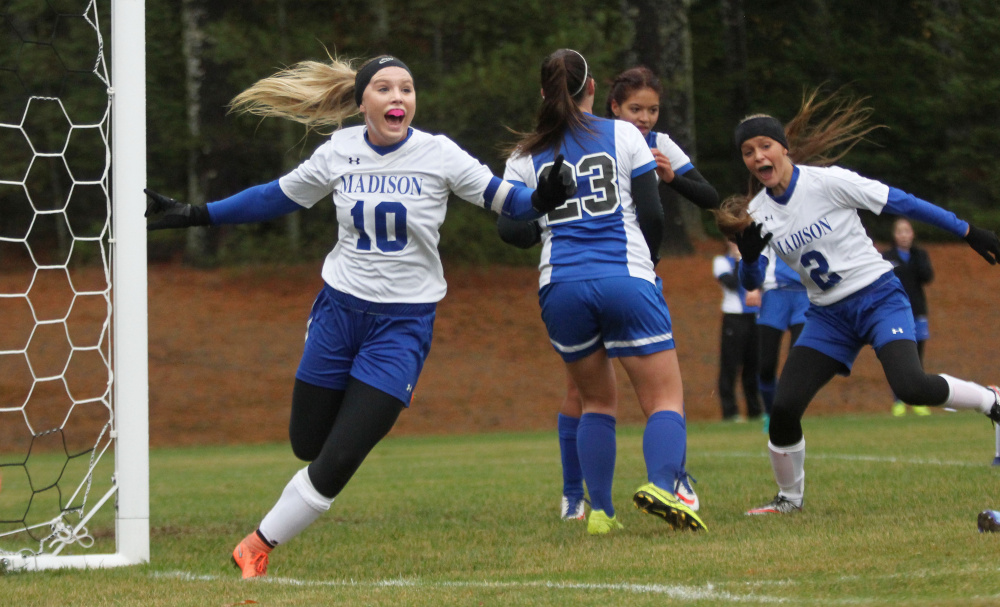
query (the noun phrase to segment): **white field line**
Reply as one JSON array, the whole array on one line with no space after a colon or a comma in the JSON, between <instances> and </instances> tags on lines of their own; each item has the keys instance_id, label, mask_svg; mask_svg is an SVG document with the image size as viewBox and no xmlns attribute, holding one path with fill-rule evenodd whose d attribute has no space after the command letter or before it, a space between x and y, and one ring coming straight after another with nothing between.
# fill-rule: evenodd
<instances>
[{"instance_id":1,"label":"white field line","mask_svg":"<svg viewBox=\"0 0 1000 607\"><path fill-rule=\"evenodd\" d=\"M876 597L846 597L788 598L755 594L753 589L763 586L793 586L796 582L789 580L759 580L744 582L707 583L701 586L653 584L605 584L545 581L523 582L465 581L442 581L436 582L417 579L357 580L302 580L280 577L261 577L249 582L299 587L406 588L435 590L453 588L523 590L537 589L583 591L615 591L631 594L659 596L688 601L706 600L714 604L731 603L784 603L829 605L880 604L895 604L895 600L883 599ZM963 575L976 575L975 571L967 570L955 571L929 570L906 573L871 576L845 576L838 581L868 581L904 577L918 578ZM213 575L200 575L181 571L153 572L151 577L192 582L215 582L231 579ZM997 599L995 595L963 597L967 600ZM997 568L985 568L979 574L991 574L997 572ZM719 587L739 587L732 590L723 590Z\"/></svg>"},{"instance_id":2,"label":"white field line","mask_svg":"<svg viewBox=\"0 0 1000 607\"><path fill-rule=\"evenodd\" d=\"M826 460L859 461L879 463L936 466L967 467L981 468L988 465L981 462L976 462L949 460L944 460L933 458L923 458L888 456L876 456L851 454L817 453L807 452L807 460ZM752 452L727 452L698 450L694 453L699 457L764 458L769 457L765 451Z\"/></svg>"},{"instance_id":3,"label":"white field line","mask_svg":"<svg viewBox=\"0 0 1000 607\"><path fill-rule=\"evenodd\" d=\"M682 585L610 583L606 584L542 581L527 582L449 581L432 582L418 579L360 580L331 581L315 580L303 580L279 577L261 577L251 582L303 587L343 587L378 588L403 587L421 589L471 588L476 589L531 589L615 591L634 594L659 595L682 600L708 600L720 602L786 603L789 599L752 594L739 594L718 589L716 584L709 583L702 586L688 586ZM219 575L200 575L179 571L166 572L153 572L153 577L195 582L213 582L223 580Z\"/></svg>"},{"instance_id":4,"label":"white field line","mask_svg":"<svg viewBox=\"0 0 1000 607\"><path fill-rule=\"evenodd\" d=\"M796 585L792 580L757 580L745 582L713 582L699 586L656 584L603 584L547 581L522 582L468 581L446 581L434 582L417 579L359 580L302 580L280 577L263 577L251 582L302 587L345 587L378 588L404 587L422 589L472 588L487 589L533 589L615 591L632 594L665 596L674 599L693 601L702 600L724 603L783 603L836 605L870 604L882 602L875 597L849 597L805 599L798 597L794 599L756 594L754 588ZM814 454L808 454L811 460L819 459L915 465L965 467L983 467L982 463L922 458L841 454ZM842 576L841 582L905 577L918 578L974 574L968 570L955 571L929 570L871 576ZM194 582L212 582L224 580L221 576L195 574L181 571L153 572L152 577ZM745 458L767 458L767 452L728 452L698 451L698 457ZM982 573L995 573L998 569L988 568ZM965 597L971 600L998 597Z\"/></svg>"}]
</instances>

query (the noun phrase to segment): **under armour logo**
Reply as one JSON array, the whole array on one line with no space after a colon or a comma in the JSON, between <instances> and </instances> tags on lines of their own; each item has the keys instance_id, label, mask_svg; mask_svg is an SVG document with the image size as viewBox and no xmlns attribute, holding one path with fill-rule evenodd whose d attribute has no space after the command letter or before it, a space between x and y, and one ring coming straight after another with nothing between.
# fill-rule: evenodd
<instances>
[{"instance_id":1,"label":"under armour logo","mask_svg":"<svg viewBox=\"0 0 1000 607\"><path fill-rule=\"evenodd\" d=\"M395 60L395 58L390 56L380 58L379 63L380 65L388 62L391 61Z\"/></svg>"},{"instance_id":2,"label":"under armour logo","mask_svg":"<svg viewBox=\"0 0 1000 607\"><path fill-rule=\"evenodd\" d=\"M348 160L349 164L356 164L360 165L360 157L348 157Z\"/></svg>"},{"instance_id":3,"label":"under armour logo","mask_svg":"<svg viewBox=\"0 0 1000 607\"><path fill-rule=\"evenodd\" d=\"M772 221L773 218L774 217L769 215L764 217L764 221Z\"/></svg>"},{"instance_id":4,"label":"under armour logo","mask_svg":"<svg viewBox=\"0 0 1000 607\"><path fill-rule=\"evenodd\" d=\"M412 384L407 384L406 389L406 390L408 393L412 391Z\"/></svg>"},{"instance_id":5,"label":"under armour logo","mask_svg":"<svg viewBox=\"0 0 1000 607\"><path fill-rule=\"evenodd\" d=\"M892 330L892 334L894 335L896 334L900 334L904 333L904 330L901 328L893 328Z\"/></svg>"}]
</instances>

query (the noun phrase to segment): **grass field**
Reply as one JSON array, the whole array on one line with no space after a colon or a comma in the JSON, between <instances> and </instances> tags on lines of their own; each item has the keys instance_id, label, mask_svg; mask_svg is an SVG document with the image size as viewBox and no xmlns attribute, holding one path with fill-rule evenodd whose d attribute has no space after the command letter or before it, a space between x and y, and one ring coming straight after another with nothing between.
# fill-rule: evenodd
<instances>
[{"instance_id":1,"label":"grass field","mask_svg":"<svg viewBox=\"0 0 1000 607\"><path fill-rule=\"evenodd\" d=\"M0 604L7 605L451 605L748 605L782 603L800 605L987 605L1000 604L1000 535L977 533L976 513L1000 505L1000 469L990 467L994 442L989 422L979 415L937 413L930 418L874 416L806 418L807 484L805 511L785 517L746 518L744 509L768 500L775 491L766 454L766 439L756 424L695 423L689 428L689 468L695 477L708 533L673 532L662 521L636 511L631 504L631 492L644 481L640 427L620 427L615 500L625 530L608 537L588 537L583 523L560 522L557 511L561 485L555 432L439 437L400 437L383 440L326 515L292 542L274 550L268 579L243 583L229 562L231 548L259 521L299 464L286 445L154 450L151 454L151 564L111 570L14 573L0 577Z\"/></svg>"}]
</instances>

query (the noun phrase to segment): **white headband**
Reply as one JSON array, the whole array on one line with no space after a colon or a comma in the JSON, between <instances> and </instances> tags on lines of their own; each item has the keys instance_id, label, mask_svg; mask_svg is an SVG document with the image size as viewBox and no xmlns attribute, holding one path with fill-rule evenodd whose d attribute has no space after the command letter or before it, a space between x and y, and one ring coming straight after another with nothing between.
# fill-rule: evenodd
<instances>
[{"instance_id":1,"label":"white headband","mask_svg":"<svg viewBox=\"0 0 1000 607\"><path fill-rule=\"evenodd\" d=\"M571 94L571 97L575 97L582 92L587 83L589 71L588 65L586 59L579 52L572 49L566 49L576 54L580 57L584 64L584 76L581 84L577 91Z\"/></svg>"}]
</instances>

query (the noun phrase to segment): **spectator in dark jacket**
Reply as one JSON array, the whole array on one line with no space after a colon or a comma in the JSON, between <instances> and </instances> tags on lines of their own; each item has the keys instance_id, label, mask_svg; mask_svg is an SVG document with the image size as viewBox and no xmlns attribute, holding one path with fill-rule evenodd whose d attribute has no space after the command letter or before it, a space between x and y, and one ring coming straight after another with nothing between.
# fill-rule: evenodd
<instances>
[{"instance_id":1,"label":"spectator in dark jacket","mask_svg":"<svg viewBox=\"0 0 1000 607\"><path fill-rule=\"evenodd\" d=\"M924 286L933 280L934 275L929 256L926 251L914 244L914 231L911 224L906 218L900 217L893 223L893 234L894 246L883 253L883 257L892 263L894 272L902 284L910 300L915 322L915 334L919 356L922 364L924 358L925 344L929 336L928 309ZM892 406L892 414L898 417L906 414L906 405L897 398ZM928 407L913 407L914 413L922 416L931 415Z\"/></svg>"}]
</instances>

